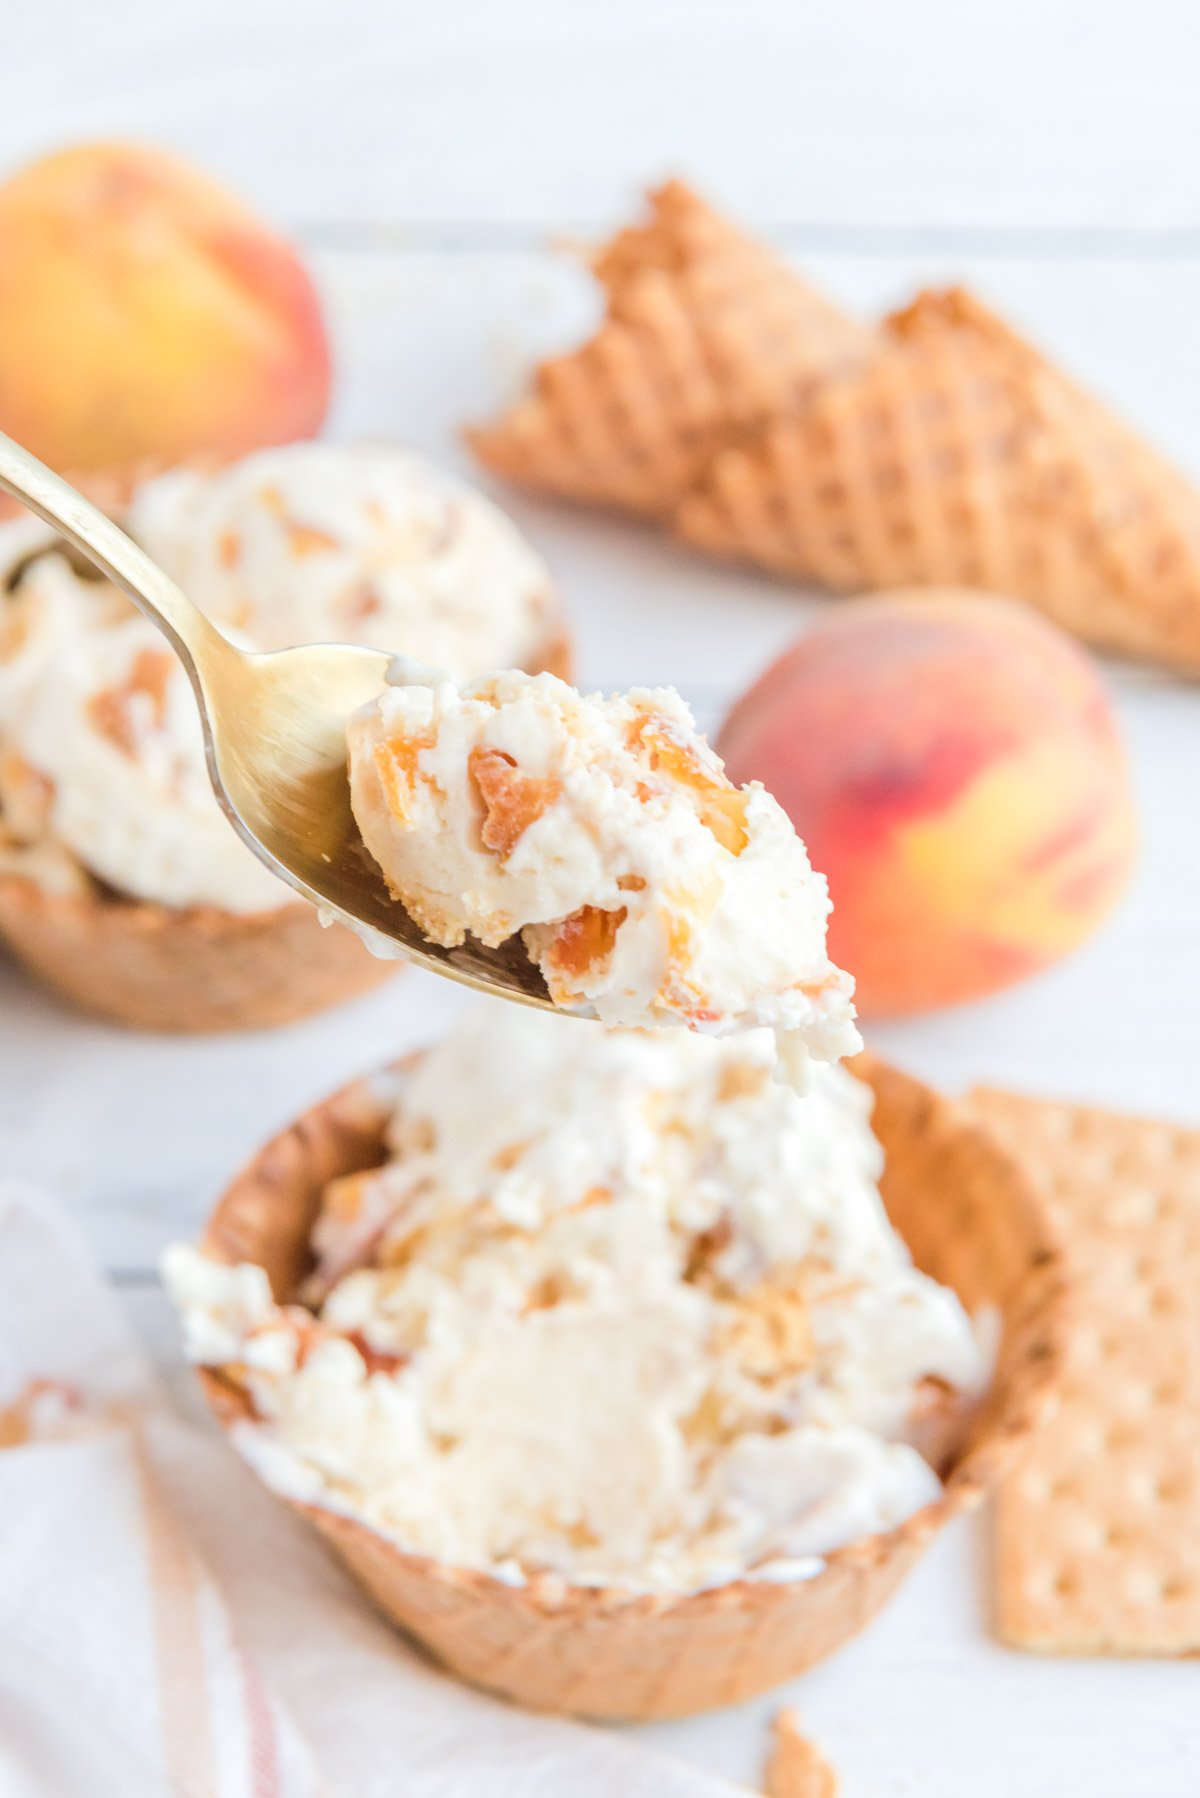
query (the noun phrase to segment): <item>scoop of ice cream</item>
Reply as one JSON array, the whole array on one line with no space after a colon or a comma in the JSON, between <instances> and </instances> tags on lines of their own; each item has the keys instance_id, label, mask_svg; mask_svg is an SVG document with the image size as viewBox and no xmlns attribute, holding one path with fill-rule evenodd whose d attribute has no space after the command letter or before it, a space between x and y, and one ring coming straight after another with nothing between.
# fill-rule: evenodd
<instances>
[{"instance_id":1,"label":"scoop of ice cream","mask_svg":"<svg viewBox=\"0 0 1200 1798\"><path fill-rule=\"evenodd\" d=\"M287 894L232 830L216 803L208 780L198 710L186 674L159 632L110 587L81 578L59 554L48 554L30 564L12 601L9 641L0 647L0 833L4 863L57 886L86 885L87 874L126 894L170 906L212 905L232 913L249 913L282 904Z\"/></svg>"},{"instance_id":2,"label":"scoop of ice cream","mask_svg":"<svg viewBox=\"0 0 1200 1798\"><path fill-rule=\"evenodd\" d=\"M88 893L96 880L130 897L176 907L211 905L235 915L270 910L291 898L230 829L210 790L194 697L163 639L109 586L79 573L61 553L49 528L25 514L0 525L0 871L16 870L49 890ZM197 601L248 647L343 639L395 649L413 638L425 653L477 668L545 649L554 616L546 572L500 512L403 450L298 443L205 475L185 470L153 479L136 491L123 521Z\"/></svg>"},{"instance_id":3,"label":"scoop of ice cream","mask_svg":"<svg viewBox=\"0 0 1200 1798\"><path fill-rule=\"evenodd\" d=\"M352 721L348 734L352 804L359 829L395 895L433 941L453 946L469 933L493 947L520 932L557 1005L593 1007L601 1020L617 1025L685 1024L715 1032L768 1023L804 1052L829 1060L858 1047L848 980L825 955L828 894L782 809L760 785L734 789L679 696L668 689L586 699L555 677L509 673L462 688L437 678L393 686Z\"/></svg>"},{"instance_id":4,"label":"scoop of ice cream","mask_svg":"<svg viewBox=\"0 0 1200 1798\"><path fill-rule=\"evenodd\" d=\"M939 1478L913 1445L931 1393L963 1400L981 1388L985 1362L959 1300L914 1269L882 1206L868 1090L841 1069L824 1069L804 1096L772 1079L773 1047L766 1031L713 1040L682 1031L626 1032L497 1006L471 1016L398 1079L386 1166L337 1181L327 1190L313 1236L315 1271L298 1304L276 1305L262 1269L224 1266L185 1246L170 1251L164 1266L193 1360L221 1367L249 1393L255 1418L238 1441L268 1479L290 1494L354 1514L411 1550L519 1580L546 1569L578 1582L686 1591L748 1573L772 1579L856 1536L891 1527L937 1494Z\"/></svg>"},{"instance_id":5,"label":"scoop of ice cream","mask_svg":"<svg viewBox=\"0 0 1200 1798\"><path fill-rule=\"evenodd\" d=\"M548 571L507 518L483 496L409 451L390 445L302 442L258 453L217 472L176 471L147 482L134 497L129 516L131 532L203 610L220 622L232 623L265 650L321 641L351 642L415 657L463 676L524 664L546 645L554 624L554 599Z\"/></svg>"}]
</instances>

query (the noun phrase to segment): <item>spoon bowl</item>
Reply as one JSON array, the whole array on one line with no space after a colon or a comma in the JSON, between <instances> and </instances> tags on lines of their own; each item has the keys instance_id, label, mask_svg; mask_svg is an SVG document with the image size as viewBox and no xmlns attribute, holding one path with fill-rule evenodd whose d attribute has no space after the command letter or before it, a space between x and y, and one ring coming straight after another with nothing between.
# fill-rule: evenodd
<instances>
[{"instance_id":1,"label":"spoon bowl","mask_svg":"<svg viewBox=\"0 0 1200 1798\"><path fill-rule=\"evenodd\" d=\"M472 940L450 950L431 943L387 887L381 871L361 842L350 808L345 727L352 714L384 691L392 657L350 644L305 646L269 653L248 652L234 645L112 520L15 442L0 433L0 486L52 526L162 630L185 665L200 708L209 773L217 799L246 844L274 873L323 912L357 931L376 952L406 960L490 994L553 1009L542 975L516 940L492 950Z\"/></svg>"}]
</instances>

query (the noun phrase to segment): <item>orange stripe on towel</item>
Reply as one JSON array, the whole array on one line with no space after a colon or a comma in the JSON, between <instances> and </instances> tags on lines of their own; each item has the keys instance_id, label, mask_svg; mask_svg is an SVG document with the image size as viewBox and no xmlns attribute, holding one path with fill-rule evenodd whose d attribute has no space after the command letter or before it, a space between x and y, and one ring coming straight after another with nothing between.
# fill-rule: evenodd
<instances>
[{"instance_id":1,"label":"orange stripe on towel","mask_svg":"<svg viewBox=\"0 0 1200 1798\"><path fill-rule=\"evenodd\" d=\"M235 1652L243 1687L244 1705L249 1741L252 1798L280 1798L282 1790L279 1749L276 1719L266 1692L256 1670L245 1654L240 1642L235 1642Z\"/></svg>"},{"instance_id":2,"label":"orange stripe on towel","mask_svg":"<svg viewBox=\"0 0 1200 1798\"><path fill-rule=\"evenodd\" d=\"M210 1699L199 1602L200 1584L195 1560L160 1497L143 1450L139 1447L137 1459L152 1589L152 1617L158 1675L160 1717L169 1787L174 1798L208 1798L217 1791Z\"/></svg>"}]
</instances>

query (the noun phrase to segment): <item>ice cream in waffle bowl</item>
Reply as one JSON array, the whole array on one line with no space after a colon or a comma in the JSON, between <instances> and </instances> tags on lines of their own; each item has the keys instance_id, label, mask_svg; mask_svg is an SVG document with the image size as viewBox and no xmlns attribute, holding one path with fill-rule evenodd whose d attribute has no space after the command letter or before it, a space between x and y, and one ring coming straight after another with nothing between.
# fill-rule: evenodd
<instances>
[{"instance_id":1,"label":"ice cream in waffle bowl","mask_svg":"<svg viewBox=\"0 0 1200 1798\"><path fill-rule=\"evenodd\" d=\"M1040 1414L1062 1355L1062 1286L1058 1252L1040 1206L1014 1163L949 1103L873 1059L814 1069L804 1093L776 1077L770 1032L750 1030L717 1040L683 1030L610 1030L490 1002L429 1050L320 1104L261 1150L218 1203L198 1246L170 1250L165 1268L211 1408L266 1484L313 1522L384 1612L459 1675L532 1706L598 1717L659 1718L736 1702L805 1670L864 1626L947 1519L971 1507L1010 1465Z\"/></svg>"},{"instance_id":2,"label":"ice cream in waffle bowl","mask_svg":"<svg viewBox=\"0 0 1200 1798\"><path fill-rule=\"evenodd\" d=\"M184 669L155 628L82 562L69 558L48 528L24 514L0 522L0 941L73 1002L104 1017L145 1028L192 1031L280 1025L369 988L393 972L343 929L322 930L313 909L287 891L231 832L210 789L195 702ZM496 507L417 457L392 445L295 444L218 468L177 470L95 491L95 497L239 643L269 649L328 639L407 649L463 676L502 664L567 673L571 651L546 569Z\"/></svg>"}]
</instances>

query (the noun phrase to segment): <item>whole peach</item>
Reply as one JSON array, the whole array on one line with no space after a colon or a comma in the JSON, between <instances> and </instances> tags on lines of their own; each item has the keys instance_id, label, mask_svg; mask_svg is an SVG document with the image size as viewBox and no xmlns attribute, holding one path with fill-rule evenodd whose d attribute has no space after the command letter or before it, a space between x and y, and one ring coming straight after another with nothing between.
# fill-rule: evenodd
<instances>
[{"instance_id":1,"label":"whole peach","mask_svg":"<svg viewBox=\"0 0 1200 1798\"><path fill-rule=\"evenodd\" d=\"M225 456L315 433L326 413L330 383L329 346L317 296L298 255L233 197L183 163L156 150L102 142L70 149L35 162L0 187L0 427L60 470L117 469L141 462L172 463L208 453Z\"/></svg>"},{"instance_id":2,"label":"whole peach","mask_svg":"<svg viewBox=\"0 0 1200 1798\"><path fill-rule=\"evenodd\" d=\"M733 780L760 779L784 805L829 884L834 906L829 935L831 956L856 976L861 1011L891 1017L985 995L1045 967L1081 943L1108 913L1127 882L1135 853L1135 818L1125 752L1105 690L1087 654L1022 604L953 590L925 590L847 604L778 660L732 710L717 743Z\"/></svg>"}]
</instances>

